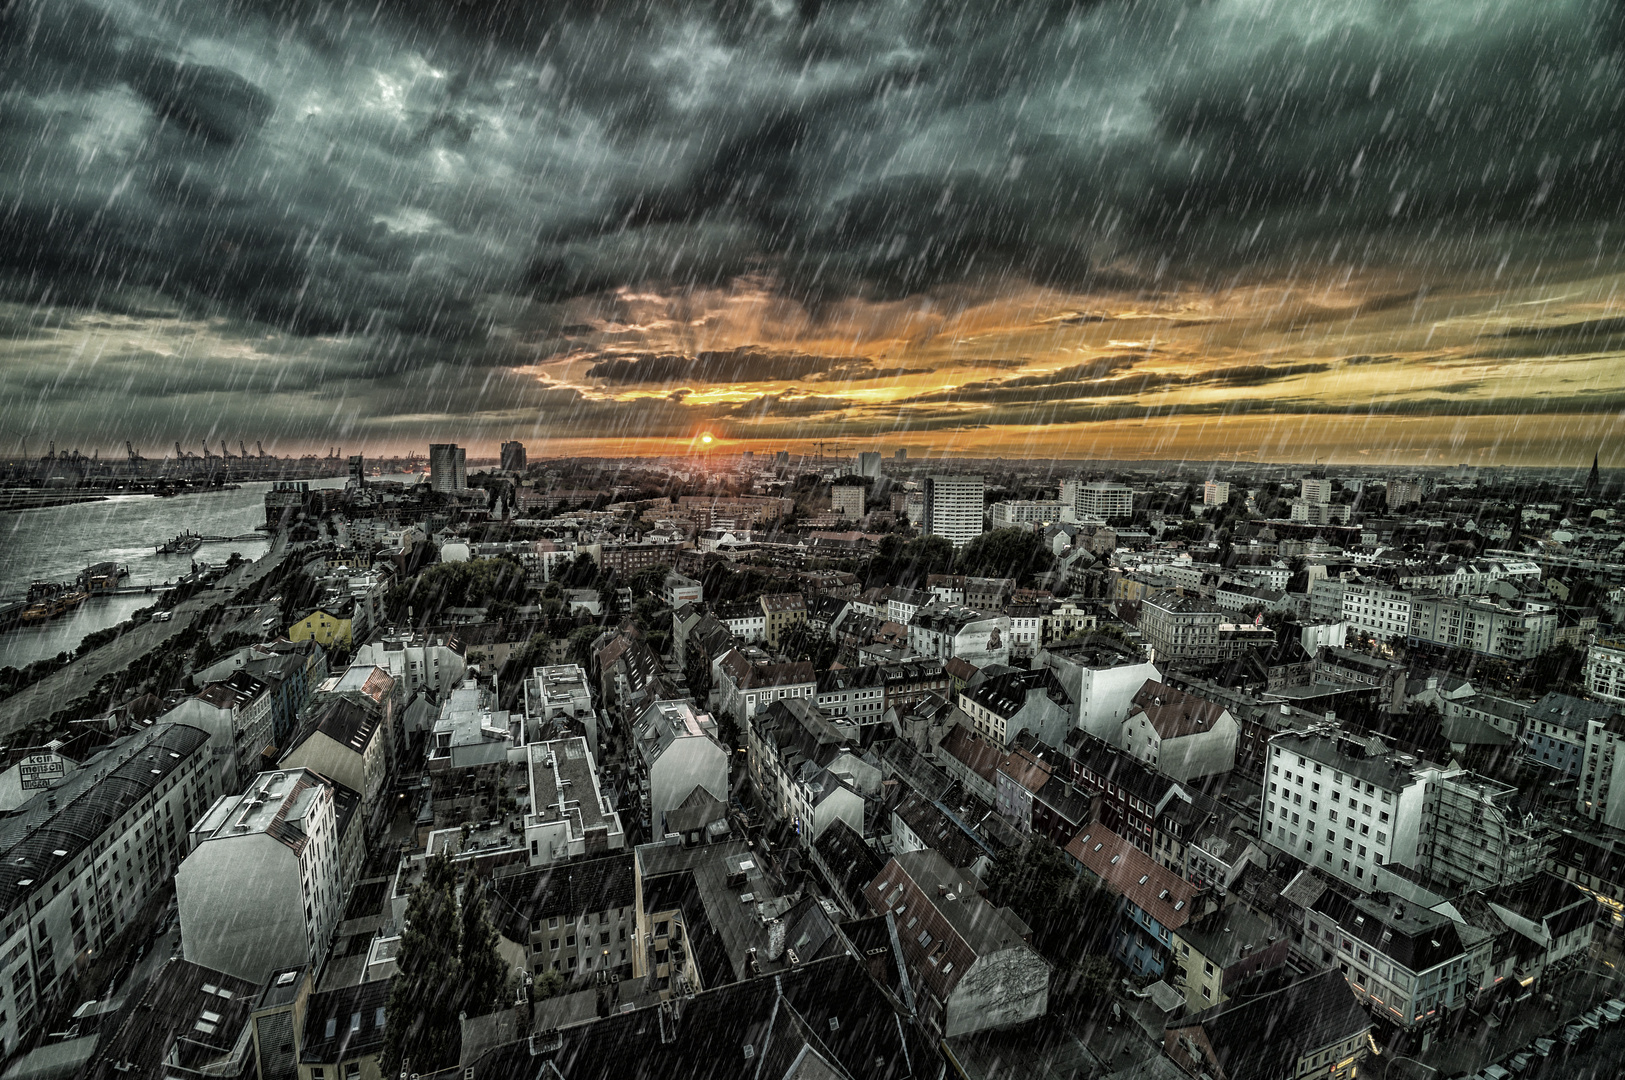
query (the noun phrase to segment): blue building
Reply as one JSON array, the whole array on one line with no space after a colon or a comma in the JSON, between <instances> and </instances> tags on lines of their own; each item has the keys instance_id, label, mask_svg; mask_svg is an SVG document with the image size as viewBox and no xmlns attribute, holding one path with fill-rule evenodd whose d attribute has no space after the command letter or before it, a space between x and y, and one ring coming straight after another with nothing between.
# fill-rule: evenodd
<instances>
[{"instance_id":1,"label":"blue building","mask_svg":"<svg viewBox=\"0 0 1625 1080\"><path fill-rule=\"evenodd\" d=\"M1555 770L1567 777L1578 777L1582 771L1588 722L1592 720L1602 720L1619 712L1619 705L1590 701L1551 691L1528 710L1523 737L1530 760Z\"/></svg>"},{"instance_id":2,"label":"blue building","mask_svg":"<svg viewBox=\"0 0 1625 1080\"><path fill-rule=\"evenodd\" d=\"M1088 825L1065 849L1070 863L1090 881L1097 883L1119 899L1110 935L1109 954L1135 976L1161 979L1168 970L1175 932L1213 907L1212 897L1158 863L1121 836L1101 825Z\"/></svg>"}]
</instances>

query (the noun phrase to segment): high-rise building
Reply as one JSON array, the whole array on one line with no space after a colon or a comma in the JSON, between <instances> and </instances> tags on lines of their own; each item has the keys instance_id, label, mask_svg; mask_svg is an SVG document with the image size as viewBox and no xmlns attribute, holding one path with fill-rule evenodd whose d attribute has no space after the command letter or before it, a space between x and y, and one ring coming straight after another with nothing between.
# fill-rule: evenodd
<instances>
[{"instance_id":1,"label":"high-rise building","mask_svg":"<svg viewBox=\"0 0 1625 1080\"><path fill-rule=\"evenodd\" d=\"M983 533L985 486L983 476L941 475L926 477L923 526L925 534L943 536L957 548Z\"/></svg>"},{"instance_id":2,"label":"high-rise building","mask_svg":"<svg viewBox=\"0 0 1625 1080\"><path fill-rule=\"evenodd\" d=\"M357 487L366 487L366 477L364 459L363 455L352 455L349 459L349 479L353 481Z\"/></svg>"},{"instance_id":3,"label":"high-rise building","mask_svg":"<svg viewBox=\"0 0 1625 1080\"><path fill-rule=\"evenodd\" d=\"M1077 489L1077 512L1080 519L1092 521L1108 521L1114 518L1133 516L1133 490L1125 485L1104 481L1098 481L1081 485Z\"/></svg>"},{"instance_id":4,"label":"high-rise building","mask_svg":"<svg viewBox=\"0 0 1625 1080\"><path fill-rule=\"evenodd\" d=\"M434 492L455 493L466 490L466 450L454 444L431 444L429 449L431 488Z\"/></svg>"},{"instance_id":5,"label":"high-rise building","mask_svg":"<svg viewBox=\"0 0 1625 1080\"><path fill-rule=\"evenodd\" d=\"M1329 503L1332 492L1331 481L1324 477L1310 476L1302 478L1300 488L1300 496L1303 500L1314 503Z\"/></svg>"},{"instance_id":6,"label":"high-rise building","mask_svg":"<svg viewBox=\"0 0 1625 1080\"><path fill-rule=\"evenodd\" d=\"M1203 499L1204 505L1211 506L1224 505L1229 501L1230 483L1213 480L1207 480L1203 488Z\"/></svg>"},{"instance_id":7,"label":"high-rise building","mask_svg":"<svg viewBox=\"0 0 1625 1080\"><path fill-rule=\"evenodd\" d=\"M526 454L524 445L517 441L508 441L501 444L500 459L500 467L504 472L523 473L526 468Z\"/></svg>"},{"instance_id":8,"label":"high-rise building","mask_svg":"<svg viewBox=\"0 0 1625 1080\"><path fill-rule=\"evenodd\" d=\"M866 489L860 484L837 484L831 487L831 511L842 513L847 519L855 520L863 516L865 503Z\"/></svg>"},{"instance_id":9,"label":"high-rise building","mask_svg":"<svg viewBox=\"0 0 1625 1080\"><path fill-rule=\"evenodd\" d=\"M858 475L868 478L876 478L880 477L881 454L877 451L874 452L860 452L858 456Z\"/></svg>"},{"instance_id":10,"label":"high-rise building","mask_svg":"<svg viewBox=\"0 0 1625 1080\"><path fill-rule=\"evenodd\" d=\"M789 452L785 450L775 452L774 463L776 467L787 467L789 462Z\"/></svg>"},{"instance_id":11,"label":"high-rise building","mask_svg":"<svg viewBox=\"0 0 1625 1080\"><path fill-rule=\"evenodd\" d=\"M907 461L907 452L906 448L898 448L895 453L895 461L901 463Z\"/></svg>"}]
</instances>

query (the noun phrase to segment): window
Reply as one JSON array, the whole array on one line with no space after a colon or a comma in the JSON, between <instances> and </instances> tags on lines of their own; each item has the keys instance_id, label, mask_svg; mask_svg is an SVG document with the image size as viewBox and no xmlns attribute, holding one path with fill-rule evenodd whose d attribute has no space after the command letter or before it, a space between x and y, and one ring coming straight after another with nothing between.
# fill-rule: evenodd
<instances>
[{"instance_id":1,"label":"window","mask_svg":"<svg viewBox=\"0 0 1625 1080\"><path fill-rule=\"evenodd\" d=\"M574 947L576 943L576 938L574 934L569 934L566 938L566 947Z\"/></svg>"}]
</instances>

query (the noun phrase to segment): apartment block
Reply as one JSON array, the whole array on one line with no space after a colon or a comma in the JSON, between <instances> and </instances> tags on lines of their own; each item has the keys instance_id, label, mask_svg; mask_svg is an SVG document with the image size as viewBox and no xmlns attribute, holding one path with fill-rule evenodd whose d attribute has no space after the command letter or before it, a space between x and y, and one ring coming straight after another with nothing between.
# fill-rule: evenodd
<instances>
[{"instance_id":1,"label":"apartment block","mask_svg":"<svg viewBox=\"0 0 1625 1080\"><path fill-rule=\"evenodd\" d=\"M1098 481L1078 485L1076 510L1079 521L1106 522L1112 519L1132 516L1134 491L1125 485L1104 481Z\"/></svg>"},{"instance_id":2,"label":"apartment block","mask_svg":"<svg viewBox=\"0 0 1625 1080\"><path fill-rule=\"evenodd\" d=\"M112 745L50 790L41 790L0 822L0 889L7 898L0 938L0 1041L9 1053L62 995L72 989L75 968L119 934L168 881L188 849L187 826L222 794L208 731L164 721Z\"/></svg>"},{"instance_id":3,"label":"apartment block","mask_svg":"<svg viewBox=\"0 0 1625 1080\"><path fill-rule=\"evenodd\" d=\"M1374 886L1376 869L1392 861L1415 867L1422 835L1431 768L1412 756L1396 752L1379 739L1360 739L1335 731L1284 732L1271 739L1264 784L1261 835L1263 841L1328 875L1364 889Z\"/></svg>"},{"instance_id":4,"label":"apartment block","mask_svg":"<svg viewBox=\"0 0 1625 1080\"><path fill-rule=\"evenodd\" d=\"M261 773L243 795L222 797L190 832L194 846L176 874L176 893L186 959L261 985L277 969L307 965L320 969L343 908L346 883L342 880L339 825L334 787L308 768Z\"/></svg>"},{"instance_id":5,"label":"apartment block","mask_svg":"<svg viewBox=\"0 0 1625 1080\"><path fill-rule=\"evenodd\" d=\"M928 535L942 536L957 549L983 532L985 492L984 478L980 476L937 475L927 477L924 486L924 508L923 531Z\"/></svg>"}]
</instances>

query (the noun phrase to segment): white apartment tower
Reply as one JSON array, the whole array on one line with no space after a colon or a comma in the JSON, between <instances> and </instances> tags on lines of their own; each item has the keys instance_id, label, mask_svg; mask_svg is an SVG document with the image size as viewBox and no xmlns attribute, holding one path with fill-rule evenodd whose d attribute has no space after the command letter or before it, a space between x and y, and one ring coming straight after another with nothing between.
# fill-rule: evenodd
<instances>
[{"instance_id":1,"label":"white apartment tower","mask_svg":"<svg viewBox=\"0 0 1625 1080\"><path fill-rule=\"evenodd\" d=\"M1078 489L1076 510L1080 520L1105 522L1115 518L1131 516L1133 511L1133 490L1124 485L1106 481L1097 481L1081 485Z\"/></svg>"},{"instance_id":2,"label":"white apartment tower","mask_svg":"<svg viewBox=\"0 0 1625 1080\"><path fill-rule=\"evenodd\" d=\"M1209 506L1224 505L1229 501L1230 483L1213 480L1207 480L1203 487L1203 504Z\"/></svg>"},{"instance_id":3,"label":"white apartment tower","mask_svg":"<svg viewBox=\"0 0 1625 1080\"><path fill-rule=\"evenodd\" d=\"M956 549L983 533L985 485L983 476L940 475L927 477L925 483L924 533L947 538Z\"/></svg>"}]
</instances>

